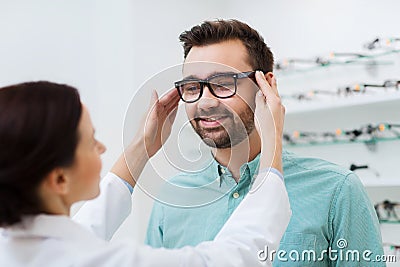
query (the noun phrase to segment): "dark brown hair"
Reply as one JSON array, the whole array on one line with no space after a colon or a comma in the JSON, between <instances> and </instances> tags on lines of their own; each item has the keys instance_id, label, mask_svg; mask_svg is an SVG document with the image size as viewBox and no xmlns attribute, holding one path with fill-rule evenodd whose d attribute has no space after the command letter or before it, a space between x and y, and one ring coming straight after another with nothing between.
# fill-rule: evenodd
<instances>
[{"instance_id":1,"label":"dark brown hair","mask_svg":"<svg viewBox=\"0 0 400 267\"><path fill-rule=\"evenodd\" d=\"M68 166L73 163L75 151L78 143L78 126L82 112L82 108L78 91L73 87L44 81L23 83L0 88L0 226L7 226L20 222L23 215L43 213L37 194L38 186L49 172L58 167Z\"/></svg>"},{"instance_id":2,"label":"dark brown hair","mask_svg":"<svg viewBox=\"0 0 400 267\"><path fill-rule=\"evenodd\" d=\"M261 70L265 73L272 71L274 62L273 55L270 49L266 44L262 36L255 30L248 25L237 20L218 20L214 21L206 21L199 25L194 26L188 31L183 32L179 37L179 39L182 43L184 50L184 58L186 59L187 56L192 47L197 46L204 46L219 43L225 41L238 39L244 44L248 52L249 62L255 70Z\"/></svg>"}]
</instances>

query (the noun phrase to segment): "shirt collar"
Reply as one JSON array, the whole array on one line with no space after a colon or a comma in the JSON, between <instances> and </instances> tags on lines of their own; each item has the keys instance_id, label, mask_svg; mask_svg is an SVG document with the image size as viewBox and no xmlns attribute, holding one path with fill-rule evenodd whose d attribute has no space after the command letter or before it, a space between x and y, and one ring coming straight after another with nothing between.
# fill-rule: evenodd
<instances>
[{"instance_id":1,"label":"shirt collar","mask_svg":"<svg viewBox=\"0 0 400 267\"><path fill-rule=\"evenodd\" d=\"M258 171L259 167L259 163L260 155L259 153L252 161L245 163L240 167L240 171L241 175L245 172L247 168L249 169L251 182L253 181L255 175ZM224 166L219 164L217 160L214 157L214 161L211 169L215 172L216 172L219 177L220 183L220 188L224 179L224 178L228 177L233 180L234 180L228 168Z\"/></svg>"}]
</instances>

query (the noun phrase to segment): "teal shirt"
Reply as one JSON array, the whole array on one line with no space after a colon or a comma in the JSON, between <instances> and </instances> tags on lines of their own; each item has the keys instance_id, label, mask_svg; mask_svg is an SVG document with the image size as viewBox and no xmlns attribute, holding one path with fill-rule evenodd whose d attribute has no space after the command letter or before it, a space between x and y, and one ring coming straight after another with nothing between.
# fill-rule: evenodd
<instances>
[{"instance_id":1,"label":"teal shirt","mask_svg":"<svg viewBox=\"0 0 400 267\"><path fill-rule=\"evenodd\" d=\"M290 201L292 212L292 216L287 229L281 241L278 252L281 249L280 259L275 255L273 266L387 266L374 260L376 256L384 255L377 216L361 182L355 174L336 165L319 159L299 157L284 150L283 157L284 178ZM259 164L259 155L254 160L241 166L239 183L236 182L225 167L221 166L215 161L201 171L193 173L182 173L172 178L170 182L183 188L197 188L193 192L186 194L172 194L166 190L162 192L169 196L174 196L167 201L170 205L155 202L148 226L146 243L154 247L178 248L188 245L194 246L203 241L213 240L226 221L248 192L253 180L257 173ZM371 260L370 262L363 260L363 253ZM185 205L192 197L197 200ZM331 258L326 251L331 248Z\"/></svg>"}]
</instances>

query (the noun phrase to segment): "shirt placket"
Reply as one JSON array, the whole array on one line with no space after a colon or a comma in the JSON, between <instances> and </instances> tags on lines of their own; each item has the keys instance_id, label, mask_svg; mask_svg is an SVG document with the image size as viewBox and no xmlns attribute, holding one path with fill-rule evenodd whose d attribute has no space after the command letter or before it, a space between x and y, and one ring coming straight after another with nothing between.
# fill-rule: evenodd
<instances>
[{"instance_id":1,"label":"shirt placket","mask_svg":"<svg viewBox=\"0 0 400 267\"><path fill-rule=\"evenodd\" d=\"M234 186L229 194L228 199L228 210L229 216L230 216L240 203L249 190L250 180L250 170L246 163L246 165L241 168L240 174L241 174L239 182ZM230 178L233 180L233 177Z\"/></svg>"}]
</instances>

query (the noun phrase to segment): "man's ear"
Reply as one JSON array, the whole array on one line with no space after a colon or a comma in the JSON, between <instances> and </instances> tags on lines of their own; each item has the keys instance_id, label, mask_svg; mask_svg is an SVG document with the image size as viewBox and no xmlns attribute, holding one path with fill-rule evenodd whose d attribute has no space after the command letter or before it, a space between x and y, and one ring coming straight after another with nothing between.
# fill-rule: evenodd
<instances>
[{"instance_id":1,"label":"man's ear","mask_svg":"<svg viewBox=\"0 0 400 267\"><path fill-rule=\"evenodd\" d=\"M265 75L265 77L269 84L271 85L272 81L272 79L274 76L275 75L271 72L267 72Z\"/></svg>"},{"instance_id":2,"label":"man's ear","mask_svg":"<svg viewBox=\"0 0 400 267\"><path fill-rule=\"evenodd\" d=\"M63 168L57 168L52 171L46 175L44 182L44 184L47 188L56 193L62 195L64 195L68 193L69 185L70 182Z\"/></svg>"}]
</instances>

